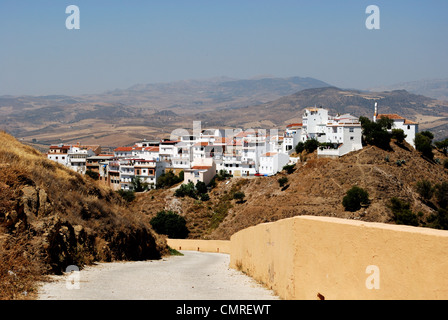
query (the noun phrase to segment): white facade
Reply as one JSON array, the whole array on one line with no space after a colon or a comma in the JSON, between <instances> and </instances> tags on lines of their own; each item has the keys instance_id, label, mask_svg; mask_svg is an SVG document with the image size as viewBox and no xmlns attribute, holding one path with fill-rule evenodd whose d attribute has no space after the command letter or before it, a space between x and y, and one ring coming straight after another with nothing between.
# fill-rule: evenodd
<instances>
[{"instance_id":1,"label":"white facade","mask_svg":"<svg viewBox=\"0 0 448 320\"><path fill-rule=\"evenodd\" d=\"M287 154L283 153L272 152L268 152L260 156L260 162L259 173L262 175L266 175L268 176L273 175L281 171L284 166L288 164L289 160L289 156Z\"/></svg>"},{"instance_id":2,"label":"white facade","mask_svg":"<svg viewBox=\"0 0 448 320\"><path fill-rule=\"evenodd\" d=\"M299 141L303 142L309 139L315 139L327 146L318 148L318 156L329 156L340 157L350 152L362 149L362 129L358 119L350 114L338 115L334 117L328 115L328 110L321 108L309 108L304 111L302 128Z\"/></svg>"},{"instance_id":3,"label":"white facade","mask_svg":"<svg viewBox=\"0 0 448 320\"><path fill-rule=\"evenodd\" d=\"M390 119L393 120L393 126L387 130L390 132L394 129L399 129L403 130L403 131L406 136L405 141L415 148L415 142L414 142L416 134L418 133L418 123L411 121L400 116L396 114L378 114L376 118L376 120L378 120L382 118L380 117L385 117Z\"/></svg>"}]
</instances>

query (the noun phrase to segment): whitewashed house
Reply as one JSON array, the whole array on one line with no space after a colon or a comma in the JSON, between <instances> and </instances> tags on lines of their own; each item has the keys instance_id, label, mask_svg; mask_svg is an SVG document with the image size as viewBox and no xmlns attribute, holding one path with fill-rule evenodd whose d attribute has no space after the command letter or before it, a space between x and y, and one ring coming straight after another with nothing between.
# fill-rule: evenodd
<instances>
[{"instance_id":1,"label":"whitewashed house","mask_svg":"<svg viewBox=\"0 0 448 320\"><path fill-rule=\"evenodd\" d=\"M329 116L328 110L321 108L306 108L302 118L302 128L299 141L304 142L309 139L315 139L324 146L318 148L317 154L321 157L340 157L350 152L362 149L362 129L358 118L348 114L334 116Z\"/></svg>"},{"instance_id":2,"label":"whitewashed house","mask_svg":"<svg viewBox=\"0 0 448 320\"><path fill-rule=\"evenodd\" d=\"M63 145L60 145L56 146L50 146L47 156L48 159L59 163L65 166L69 166L69 160L68 153L71 147L69 146Z\"/></svg>"},{"instance_id":3,"label":"whitewashed house","mask_svg":"<svg viewBox=\"0 0 448 320\"><path fill-rule=\"evenodd\" d=\"M200 158L195 160L191 168L184 170L184 184L191 182L196 185L197 181L201 181L208 185L215 176L216 174L216 166L212 158Z\"/></svg>"},{"instance_id":4,"label":"whitewashed house","mask_svg":"<svg viewBox=\"0 0 448 320\"><path fill-rule=\"evenodd\" d=\"M289 156L285 153L272 152L268 152L261 155L260 158L259 174L269 176L274 175L282 170L283 167L288 164L289 160Z\"/></svg>"},{"instance_id":5,"label":"whitewashed house","mask_svg":"<svg viewBox=\"0 0 448 320\"><path fill-rule=\"evenodd\" d=\"M302 130L302 123L293 123L288 125L287 124L285 132L283 136L282 147L282 152L285 153L291 154L295 151L295 147L298 143L300 141Z\"/></svg>"},{"instance_id":6,"label":"whitewashed house","mask_svg":"<svg viewBox=\"0 0 448 320\"><path fill-rule=\"evenodd\" d=\"M378 114L378 105L379 104L375 103L375 109L373 119L373 121L377 121L383 117L393 120L393 125L387 130L390 132L394 129L402 129L406 136L405 141L415 148L415 137L418 132L418 123L407 119L396 114Z\"/></svg>"}]
</instances>

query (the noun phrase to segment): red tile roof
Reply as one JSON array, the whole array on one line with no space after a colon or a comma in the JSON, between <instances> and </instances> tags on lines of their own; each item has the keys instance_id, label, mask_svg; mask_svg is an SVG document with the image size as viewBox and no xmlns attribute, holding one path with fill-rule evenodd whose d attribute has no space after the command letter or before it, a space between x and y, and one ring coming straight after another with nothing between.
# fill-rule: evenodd
<instances>
[{"instance_id":1,"label":"red tile roof","mask_svg":"<svg viewBox=\"0 0 448 320\"><path fill-rule=\"evenodd\" d=\"M198 170L202 170L211 168L211 166L195 166L190 169Z\"/></svg>"},{"instance_id":2,"label":"red tile roof","mask_svg":"<svg viewBox=\"0 0 448 320\"><path fill-rule=\"evenodd\" d=\"M114 150L115 152L126 151L130 151L134 150L134 147L119 147Z\"/></svg>"},{"instance_id":3,"label":"red tile roof","mask_svg":"<svg viewBox=\"0 0 448 320\"><path fill-rule=\"evenodd\" d=\"M292 127L296 127L303 126L303 124L301 123L293 123L286 126L288 128Z\"/></svg>"},{"instance_id":4,"label":"red tile roof","mask_svg":"<svg viewBox=\"0 0 448 320\"><path fill-rule=\"evenodd\" d=\"M207 142L197 142L199 143L195 143L194 146L207 146L210 144Z\"/></svg>"},{"instance_id":5,"label":"red tile roof","mask_svg":"<svg viewBox=\"0 0 448 320\"><path fill-rule=\"evenodd\" d=\"M377 117L377 119L381 119L383 117L388 118L394 120L404 120L406 119L396 114L379 114Z\"/></svg>"}]
</instances>

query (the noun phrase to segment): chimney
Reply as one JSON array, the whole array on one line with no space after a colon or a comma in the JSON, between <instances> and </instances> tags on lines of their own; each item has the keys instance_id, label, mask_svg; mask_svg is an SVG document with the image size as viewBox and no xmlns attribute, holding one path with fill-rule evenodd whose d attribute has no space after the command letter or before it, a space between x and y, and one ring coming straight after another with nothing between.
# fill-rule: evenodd
<instances>
[{"instance_id":1,"label":"chimney","mask_svg":"<svg viewBox=\"0 0 448 320\"><path fill-rule=\"evenodd\" d=\"M375 123L378 115L378 110L377 106L378 108L378 104L379 103L375 102L375 106L373 120Z\"/></svg>"}]
</instances>

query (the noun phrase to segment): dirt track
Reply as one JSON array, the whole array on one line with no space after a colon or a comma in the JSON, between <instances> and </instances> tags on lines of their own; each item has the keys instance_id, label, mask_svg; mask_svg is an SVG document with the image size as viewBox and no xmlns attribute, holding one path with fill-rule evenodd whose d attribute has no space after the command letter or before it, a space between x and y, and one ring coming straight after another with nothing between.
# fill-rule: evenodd
<instances>
[{"instance_id":1,"label":"dirt track","mask_svg":"<svg viewBox=\"0 0 448 320\"><path fill-rule=\"evenodd\" d=\"M279 299L274 294L257 283L251 278L235 270L229 268L229 256L224 254L183 251L184 256L173 256L161 260L137 262L104 263L79 271L79 282L69 282L68 286L71 290L67 289L67 281L68 275L54 277L52 282L43 284L39 292L38 299L43 300L76 300L80 299L85 300L175 300L264 300ZM75 283L79 283L79 289L75 289Z\"/></svg>"}]
</instances>

